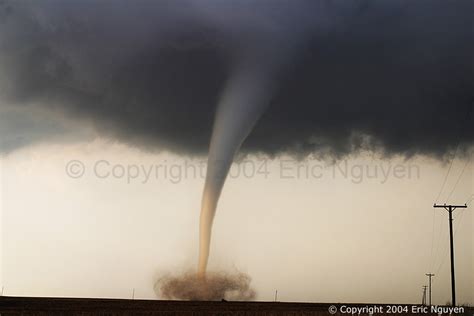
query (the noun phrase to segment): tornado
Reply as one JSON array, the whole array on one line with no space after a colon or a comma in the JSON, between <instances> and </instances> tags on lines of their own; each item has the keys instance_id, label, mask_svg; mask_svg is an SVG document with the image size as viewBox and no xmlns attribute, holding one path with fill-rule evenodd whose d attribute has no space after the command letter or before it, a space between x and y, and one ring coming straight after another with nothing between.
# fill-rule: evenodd
<instances>
[{"instance_id":1,"label":"tornado","mask_svg":"<svg viewBox=\"0 0 474 316\"><path fill-rule=\"evenodd\" d=\"M209 150L207 174L203 191L200 218L200 236L199 249L198 276L205 277L210 250L212 227L220 195L230 168L236 154L260 117L268 106L272 88L271 72L261 66L248 65L239 65L229 78L221 95L216 110Z\"/></svg>"},{"instance_id":2,"label":"tornado","mask_svg":"<svg viewBox=\"0 0 474 316\"><path fill-rule=\"evenodd\" d=\"M247 43L248 50L234 55L230 75L220 95L216 109L212 134L210 142L206 178L201 202L198 271L198 276L205 278L210 251L212 227L220 195L233 160L240 147L269 105L281 76L299 53L303 47L307 34L301 30L307 30L312 25L313 17L306 19L301 15L301 26L296 27L283 18L279 21L283 24L269 24L281 26L269 29L250 40L251 44Z\"/></svg>"}]
</instances>

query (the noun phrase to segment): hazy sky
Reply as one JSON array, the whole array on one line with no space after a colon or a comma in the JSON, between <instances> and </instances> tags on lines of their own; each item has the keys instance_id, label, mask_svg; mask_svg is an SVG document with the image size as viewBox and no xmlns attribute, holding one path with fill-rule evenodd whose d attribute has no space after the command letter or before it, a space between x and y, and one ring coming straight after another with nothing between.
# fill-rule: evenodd
<instances>
[{"instance_id":1,"label":"hazy sky","mask_svg":"<svg viewBox=\"0 0 474 316\"><path fill-rule=\"evenodd\" d=\"M194 268L197 260L199 212L204 183L205 165L212 133L211 158L221 162L209 173L219 175L238 150L240 160L233 166L220 200L214 227L209 270L240 270L249 274L261 300L270 300L278 288L280 301L419 302L427 271L436 272L433 295L437 304L449 301L447 212L431 208L434 201L466 203L473 195L472 152L474 142L473 105L474 78L472 16L474 3L470 0L368 1L236 1L202 0L116 1L0 0L0 135L2 231L2 282L6 294L100 297L130 297L133 287L138 298L154 298L153 283L161 276ZM471 209L455 212L458 301L473 303L473 217ZM212 215L221 187L219 181L211 182L208 214Z\"/></svg>"},{"instance_id":2,"label":"hazy sky","mask_svg":"<svg viewBox=\"0 0 474 316\"><path fill-rule=\"evenodd\" d=\"M260 300L272 300L277 288L280 301L373 302L419 303L421 297L421 286L427 283L425 272L434 271L433 301L444 304L450 299L447 212L431 208L445 176L447 167L427 158L385 160L373 159L368 155L347 161L348 175L343 176L344 163L326 169L321 161L301 162L314 172L308 176L301 168L299 175L294 161L284 157L268 162L268 175L252 172L252 166L263 168L263 162L255 158L239 167L249 176L238 175L239 168L234 166L222 196L215 224L210 262L210 269L239 270L249 273ZM204 180L191 166L199 170L201 162L166 153L147 154L126 146L99 139L92 142L67 145L38 145L19 150L3 158L2 197L2 283L7 295L106 297L130 298L133 287L137 298L155 298L153 283L160 275L196 268L199 206ZM456 254L458 302L473 304L473 211L456 211ZM472 164L469 164L451 198L451 202L464 203L473 192ZM359 180L358 166L374 168L399 168L399 174L389 173L387 180L380 169L377 178ZM445 201L464 165L464 161L456 159L439 202ZM66 175L66 166L70 160L80 160L86 168L84 175L76 180ZM135 178L134 166L159 169L147 179L143 171ZM130 185L121 175L120 166L132 166ZM73 177L80 175L79 169L70 166ZM170 168L166 173L159 165ZM111 173L115 165L116 178Z\"/></svg>"}]
</instances>

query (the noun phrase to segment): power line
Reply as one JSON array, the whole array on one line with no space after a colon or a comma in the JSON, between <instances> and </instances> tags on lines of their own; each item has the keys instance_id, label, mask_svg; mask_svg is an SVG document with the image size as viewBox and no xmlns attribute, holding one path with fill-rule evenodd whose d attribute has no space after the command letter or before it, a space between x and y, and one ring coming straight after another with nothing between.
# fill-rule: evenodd
<instances>
[{"instance_id":1,"label":"power line","mask_svg":"<svg viewBox=\"0 0 474 316\"><path fill-rule=\"evenodd\" d=\"M430 259L429 263L428 264L429 269L427 270L431 270L432 268L433 257L434 239L435 221L435 211L433 208L432 224L432 228L431 237L432 235L431 242Z\"/></svg>"},{"instance_id":2,"label":"power line","mask_svg":"<svg viewBox=\"0 0 474 316\"><path fill-rule=\"evenodd\" d=\"M471 204L469 203L474 199L474 195L473 193L469 199L468 197L468 200L464 203L467 205Z\"/></svg>"},{"instance_id":3,"label":"power line","mask_svg":"<svg viewBox=\"0 0 474 316\"><path fill-rule=\"evenodd\" d=\"M461 172L458 177L456 182L453 188L448 196L447 200L446 198L446 202L447 204L449 200L455 190L461 179L466 169L466 168L470 161L470 159L466 159L466 162Z\"/></svg>"},{"instance_id":4,"label":"power line","mask_svg":"<svg viewBox=\"0 0 474 316\"><path fill-rule=\"evenodd\" d=\"M432 252L434 247L433 243L434 239L434 233L435 219L433 215L432 240L432 247L430 259L430 262L432 262L431 271L436 265L436 260L437 262L440 246L441 231L440 232L438 236L438 241L436 253L433 262L433 254ZM462 170L457 179L453 188L448 196L446 201L448 202L452 195L456 189L471 159L467 159ZM446 257L446 254L440 258L441 262L437 270L439 273L439 271L443 265ZM465 202L466 206L474 198L474 194L473 194L469 200ZM435 212L434 208L432 212ZM440 224L440 229L441 229L441 225ZM448 250L447 248L446 253Z\"/></svg>"},{"instance_id":5,"label":"power line","mask_svg":"<svg viewBox=\"0 0 474 316\"><path fill-rule=\"evenodd\" d=\"M457 232L460 226L461 220L464 213L465 209L462 209L459 214L459 215L456 216L455 219L459 219L454 231L454 237L456 237ZM448 254L449 248L447 247L441 262L436 271L436 274L438 274L443 266L446 258L448 257Z\"/></svg>"},{"instance_id":6,"label":"power line","mask_svg":"<svg viewBox=\"0 0 474 316\"><path fill-rule=\"evenodd\" d=\"M439 249L441 235L442 231L440 230L438 237L438 242L435 257L433 262L434 235L435 233L435 212L433 209L432 226L432 234L431 243L430 260L431 268L434 268ZM461 139L459 139L453 156L450 162L450 164L443 181L441 187L435 200L435 204L437 203L446 185L448 178L461 143ZM461 137L469 123L469 119L473 111L474 99L468 107L466 113L465 120L461 126L460 130L460 135ZM457 180L455 185L453 189L450 193L446 202L446 204L454 191L463 174L469 160L469 159L463 169L463 170ZM464 204L466 205L472 201L474 195Z\"/></svg>"},{"instance_id":7,"label":"power line","mask_svg":"<svg viewBox=\"0 0 474 316\"><path fill-rule=\"evenodd\" d=\"M441 242L441 237L444 236L444 230L442 230L443 224L444 223L440 220L439 226L437 231L439 232L438 237L436 251L434 257L434 261L432 262L431 271L436 265L437 260L438 262L438 258Z\"/></svg>"},{"instance_id":8,"label":"power line","mask_svg":"<svg viewBox=\"0 0 474 316\"><path fill-rule=\"evenodd\" d=\"M461 143L461 139L459 139L459 140L456 147L453 158L451 160L450 165L446 174L442 185L435 201L435 204L438 203L439 198L446 184L447 179L452 168L453 163L456 157ZM464 122L463 122L459 131L461 137L464 132L468 124L470 116L471 116L473 109L474 102L472 102L470 106L467 109L467 111Z\"/></svg>"},{"instance_id":9,"label":"power line","mask_svg":"<svg viewBox=\"0 0 474 316\"><path fill-rule=\"evenodd\" d=\"M435 203L437 203L442 192L444 188L449 174L453 164L454 159L455 159L457 152L459 146L457 147L456 148L456 152L455 150L454 156L451 160L450 164L448 169L441 187L436 199L435 198Z\"/></svg>"}]
</instances>

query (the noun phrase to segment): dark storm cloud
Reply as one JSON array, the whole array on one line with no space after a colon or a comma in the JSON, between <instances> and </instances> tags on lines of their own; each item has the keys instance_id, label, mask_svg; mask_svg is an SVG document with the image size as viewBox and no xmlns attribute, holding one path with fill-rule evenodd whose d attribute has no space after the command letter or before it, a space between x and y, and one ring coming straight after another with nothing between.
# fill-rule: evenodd
<instances>
[{"instance_id":1,"label":"dark storm cloud","mask_svg":"<svg viewBox=\"0 0 474 316\"><path fill-rule=\"evenodd\" d=\"M216 104L227 79L243 60L254 66L286 56L275 73L275 91L272 95L271 104L242 148L243 152L261 152L269 154L288 152L299 155L324 152L341 155L363 147L382 149L387 153L442 155L460 142L466 145L473 144L473 119L465 119L474 100L473 1L445 1L233 1L193 0L183 1L0 1L0 107L7 105L19 111L30 112L32 108L53 110L66 117L92 123L100 134L146 149L166 149L189 154L201 154L207 151ZM32 141L8 142L8 150L43 138L37 134ZM14 141L18 129L2 129L2 133ZM51 128L45 136L50 138Z\"/></svg>"}]
</instances>

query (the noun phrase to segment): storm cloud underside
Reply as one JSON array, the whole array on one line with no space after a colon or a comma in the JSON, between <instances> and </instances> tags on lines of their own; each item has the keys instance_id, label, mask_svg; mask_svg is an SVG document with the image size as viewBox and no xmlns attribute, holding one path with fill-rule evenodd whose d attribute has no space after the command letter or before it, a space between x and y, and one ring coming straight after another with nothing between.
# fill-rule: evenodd
<instances>
[{"instance_id":1,"label":"storm cloud underside","mask_svg":"<svg viewBox=\"0 0 474 316\"><path fill-rule=\"evenodd\" d=\"M15 108L15 112L43 109L92 124L99 134L148 150L165 149L185 154L203 154L207 152L217 104L225 84L241 60L265 60L289 56L275 75L268 108L244 143L241 151L248 153L293 153L300 156L320 151L343 155L364 146L389 153L441 155L461 142L464 146L473 143L473 119L463 129L455 126L464 121L472 105L474 94L472 1L416 1L387 1L376 2L317 1L273 1L266 4L244 1L232 4L215 1L102 2L20 1L0 1L0 107ZM15 144L15 128L2 134L10 140L1 149L5 152L42 139L36 132L34 140L23 140ZM52 136L48 129L45 140Z\"/></svg>"}]
</instances>

